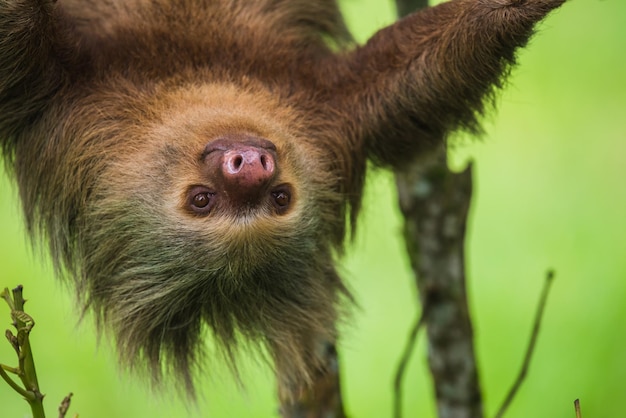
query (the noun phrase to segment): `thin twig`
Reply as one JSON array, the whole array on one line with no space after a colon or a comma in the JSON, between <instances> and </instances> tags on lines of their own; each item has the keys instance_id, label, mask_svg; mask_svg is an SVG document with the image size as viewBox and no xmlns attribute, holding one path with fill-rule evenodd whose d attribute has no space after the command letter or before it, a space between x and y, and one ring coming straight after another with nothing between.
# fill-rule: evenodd
<instances>
[{"instance_id":1,"label":"thin twig","mask_svg":"<svg viewBox=\"0 0 626 418\"><path fill-rule=\"evenodd\" d=\"M576 399L574 402L575 409L576 413L576 418L582 418L581 407L580 408L580 403L579 399Z\"/></svg>"},{"instance_id":2,"label":"thin twig","mask_svg":"<svg viewBox=\"0 0 626 418\"><path fill-rule=\"evenodd\" d=\"M1 367L4 371L17 375L19 375L19 371L18 368L8 366L4 364L0 364L0 369Z\"/></svg>"},{"instance_id":3,"label":"thin twig","mask_svg":"<svg viewBox=\"0 0 626 418\"><path fill-rule=\"evenodd\" d=\"M550 270L547 274L535 317L534 324L530 339L521 369L515 381L502 405L495 416L497 418L502 417L504 413L509 406L526 376L535 347L539 332L540 326L545 308L549 291L554 277L554 271Z\"/></svg>"},{"instance_id":4,"label":"thin twig","mask_svg":"<svg viewBox=\"0 0 626 418\"><path fill-rule=\"evenodd\" d=\"M32 392L27 391L20 386L6 373L3 367L0 367L0 377L13 389L19 394L23 397L28 400L34 400L34 396Z\"/></svg>"},{"instance_id":5,"label":"thin twig","mask_svg":"<svg viewBox=\"0 0 626 418\"><path fill-rule=\"evenodd\" d=\"M402 383L407 366L415 347L419 331L425 323L426 317L426 309L423 309L421 313L417 317L414 325L412 328L408 338L395 375L394 384L394 401L393 418L401 418L402 414Z\"/></svg>"}]
</instances>

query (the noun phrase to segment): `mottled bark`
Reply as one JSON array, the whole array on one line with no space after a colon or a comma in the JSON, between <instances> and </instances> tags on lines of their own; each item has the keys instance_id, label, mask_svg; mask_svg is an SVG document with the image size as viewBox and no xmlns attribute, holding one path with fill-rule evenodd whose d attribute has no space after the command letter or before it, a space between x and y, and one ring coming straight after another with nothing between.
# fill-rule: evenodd
<instances>
[{"instance_id":1,"label":"mottled bark","mask_svg":"<svg viewBox=\"0 0 626 418\"><path fill-rule=\"evenodd\" d=\"M477 418L483 416L482 401L473 345L473 334L467 301L464 246L467 218L472 192L471 166L461 173L456 174L447 169L445 149L442 149L431 158L419 161L402 173L397 173L397 182L401 209L405 219L404 229L407 248L416 279L421 304L426 313L426 323L428 343L428 360L433 380L439 418Z\"/></svg>"}]
</instances>

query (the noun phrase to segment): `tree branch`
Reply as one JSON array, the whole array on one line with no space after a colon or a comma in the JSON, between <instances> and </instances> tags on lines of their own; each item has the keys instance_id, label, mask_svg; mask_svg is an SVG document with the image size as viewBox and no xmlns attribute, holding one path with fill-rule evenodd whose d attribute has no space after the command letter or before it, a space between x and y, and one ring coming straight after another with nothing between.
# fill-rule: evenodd
<instances>
[{"instance_id":1,"label":"tree branch","mask_svg":"<svg viewBox=\"0 0 626 418\"><path fill-rule=\"evenodd\" d=\"M439 418L483 418L482 400L474 351L472 327L467 303L464 244L467 218L472 194L471 165L462 173L456 174L447 169L446 150L442 147L430 157L415 164L402 173L396 173L400 205L405 221L404 231L407 248L414 272L422 306L428 306L427 326L428 348L428 358L436 397Z\"/></svg>"}]
</instances>

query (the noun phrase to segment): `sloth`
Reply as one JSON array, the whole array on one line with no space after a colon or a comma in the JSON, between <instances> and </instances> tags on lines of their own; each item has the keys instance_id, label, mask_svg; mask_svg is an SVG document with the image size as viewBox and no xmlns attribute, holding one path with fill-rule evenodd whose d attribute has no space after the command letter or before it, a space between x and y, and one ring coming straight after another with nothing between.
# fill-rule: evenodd
<instances>
[{"instance_id":1,"label":"sloth","mask_svg":"<svg viewBox=\"0 0 626 418\"><path fill-rule=\"evenodd\" d=\"M0 145L7 170L18 186L27 229L34 243L48 247L58 275L73 284L81 309L92 313L100 330L114 337L121 364L150 372L157 383L169 372L192 390L196 369L204 362L204 336L211 334L225 361L235 370L238 348L253 346L268 354L283 393L294 393L308 385L321 366L320 341L337 341L337 324L352 299L335 266L346 239L354 229L368 164L397 169L440 146L453 130L479 131L479 121L515 61L515 51L529 40L537 23L565 0L454 0L416 12L373 35L363 46L353 43L335 0L0 0Z\"/></svg>"}]
</instances>

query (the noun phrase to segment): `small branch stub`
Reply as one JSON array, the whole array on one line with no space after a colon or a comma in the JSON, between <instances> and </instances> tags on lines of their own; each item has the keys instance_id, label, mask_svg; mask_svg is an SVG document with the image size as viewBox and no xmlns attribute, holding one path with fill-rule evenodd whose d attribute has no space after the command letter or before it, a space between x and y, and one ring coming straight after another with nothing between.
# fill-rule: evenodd
<instances>
[{"instance_id":1,"label":"small branch stub","mask_svg":"<svg viewBox=\"0 0 626 418\"><path fill-rule=\"evenodd\" d=\"M65 418L66 415L71 403L71 399L73 395L73 393L69 393L63 400L60 405L59 408L59 418Z\"/></svg>"},{"instance_id":2,"label":"small branch stub","mask_svg":"<svg viewBox=\"0 0 626 418\"><path fill-rule=\"evenodd\" d=\"M580 400L578 399L577 398L574 402L575 410L576 414L576 418L582 418L582 416L580 404Z\"/></svg>"}]
</instances>

